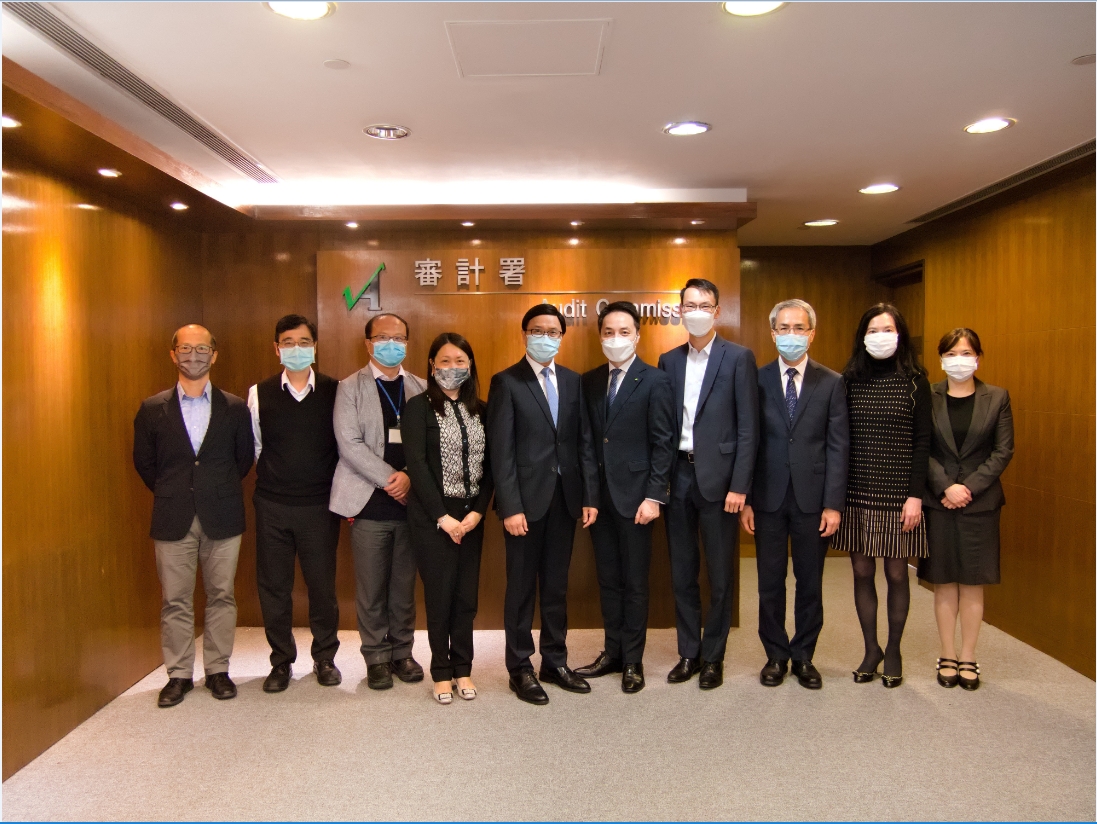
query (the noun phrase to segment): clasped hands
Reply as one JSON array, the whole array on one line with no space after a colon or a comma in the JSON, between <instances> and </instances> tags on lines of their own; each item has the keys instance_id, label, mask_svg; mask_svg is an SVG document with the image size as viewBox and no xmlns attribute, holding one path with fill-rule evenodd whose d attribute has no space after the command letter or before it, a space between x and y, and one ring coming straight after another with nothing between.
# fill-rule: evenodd
<instances>
[{"instance_id":1,"label":"clasped hands","mask_svg":"<svg viewBox=\"0 0 1097 824\"><path fill-rule=\"evenodd\" d=\"M953 510L962 508L971 503L972 499L971 491L963 484L956 483L947 487L941 500L942 505L947 509Z\"/></svg>"},{"instance_id":2,"label":"clasped hands","mask_svg":"<svg viewBox=\"0 0 1097 824\"><path fill-rule=\"evenodd\" d=\"M483 516L479 513L474 511L469 513L460 521L447 514L439 521L439 526L451 539L456 544L460 544L463 537L477 526Z\"/></svg>"}]
</instances>

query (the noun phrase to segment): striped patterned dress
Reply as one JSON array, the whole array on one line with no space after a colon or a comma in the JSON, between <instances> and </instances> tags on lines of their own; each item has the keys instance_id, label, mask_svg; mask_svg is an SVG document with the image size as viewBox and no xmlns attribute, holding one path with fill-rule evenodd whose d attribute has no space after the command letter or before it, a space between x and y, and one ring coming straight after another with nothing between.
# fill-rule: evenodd
<instances>
[{"instance_id":1,"label":"striped patterned dress","mask_svg":"<svg viewBox=\"0 0 1097 824\"><path fill-rule=\"evenodd\" d=\"M911 532L902 532L901 510L908 497L921 498L924 491L932 420L930 387L924 377L906 378L893 369L893 359L879 363L882 368L892 365L890 371L877 370L868 381L847 382L850 434L850 452L845 513L831 543L834 549L859 552L872 557L897 558L929 556L924 520Z\"/></svg>"}]
</instances>

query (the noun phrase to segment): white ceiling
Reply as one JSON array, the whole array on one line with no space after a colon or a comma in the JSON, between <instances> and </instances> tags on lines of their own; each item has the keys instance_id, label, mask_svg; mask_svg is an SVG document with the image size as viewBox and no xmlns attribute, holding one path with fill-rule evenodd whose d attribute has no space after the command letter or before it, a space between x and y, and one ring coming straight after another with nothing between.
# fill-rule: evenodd
<instances>
[{"instance_id":1,"label":"white ceiling","mask_svg":"<svg viewBox=\"0 0 1097 824\"><path fill-rule=\"evenodd\" d=\"M717 3L339 3L336 14L316 22L294 22L272 14L259 2L59 2L49 6L99 47L272 171L282 183L254 184L179 130L65 55L5 11L2 53L223 185L218 198L236 204L312 204L574 202L743 199L758 202L758 218L739 231L741 244L869 244L905 230L909 220L1095 137L1095 67L1071 65L1072 58L1096 51L1094 3L794 3L759 19L729 17ZM461 77L446 23L502 21L607 21L596 75ZM992 114L1017 118L1016 126L998 134L970 136L961 127ZM714 125L705 136L674 138L661 133L666 122L695 118ZM478 66L515 65L515 49L503 43L493 61L491 37L479 39ZM367 138L361 128L375 122L408 126L412 136L396 143ZM564 43L562 65L591 66L589 42ZM902 191L884 196L859 195L857 188L882 180L898 183ZM802 230L803 220L839 218L835 228ZM351 67L332 71L321 64L336 57Z\"/></svg>"}]
</instances>

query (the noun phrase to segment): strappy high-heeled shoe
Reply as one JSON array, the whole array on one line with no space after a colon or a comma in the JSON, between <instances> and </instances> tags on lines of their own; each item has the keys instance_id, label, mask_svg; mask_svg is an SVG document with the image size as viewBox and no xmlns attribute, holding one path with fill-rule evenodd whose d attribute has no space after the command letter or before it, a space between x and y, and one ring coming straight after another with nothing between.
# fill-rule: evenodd
<instances>
[{"instance_id":1,"label":"strappy high-heeled shoe","mask_svg":"<svg viewBox=\"0 0 1097 824\"><path fill-rule=\"evenodd\" d=\"M973 691L979 688L980 684L979 675L981 674L979 666L977 662L969 661L959 661L957 669L957 676L959 685L964 689L969 691ZM975 673L975 678L967 678L959 676L961 672L971 672Z\"/></svg>"},{"instance_id":2,"label":"strappy high-heeled shoe","mask_svg":"<svg viewBox=\"0 0 1097 824\"><path fill-rule=\"evenodd\" d=\"M853 679L854 683L870 683L879 673L879 667L883 660L883 652L881 651L879 661L878 659L872 671L853 670Z\"/></svg>"},{"instance_id":3,"label":"strappy high-heeled shoe","mask_svg":"<svg viewBox=\"0 0 1097 824\"><path fill-rule=\"evenodd\" d=\"M937 658L936 667L937 672L936 677L938 683L943 687L948 688L952 688L956 686L960 679L957 668L959 661L949 658ZM955 672L950 676L946 676L941 673L941 669L951 669Z\"/></svg>"}]
</instances>

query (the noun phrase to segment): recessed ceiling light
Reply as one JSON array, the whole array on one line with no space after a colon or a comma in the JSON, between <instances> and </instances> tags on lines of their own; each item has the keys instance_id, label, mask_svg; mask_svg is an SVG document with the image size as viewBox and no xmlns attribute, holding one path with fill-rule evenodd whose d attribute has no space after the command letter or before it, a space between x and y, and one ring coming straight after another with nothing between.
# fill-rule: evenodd
<instances>
[{"instance_id":1,"label":"recessed ceiling light","mask_svg":"<svg viewBox=\"0 0 1097 824\"><path fill-rule=\"evenodd\" d=\"M472 227L476 224L472 221L464 221L460 224L464 227Z\"/></svg>"},{"instance_id":2,"label":"recessed ceiling light","mask_svg":"<svg viewBox=\"0 0 1097 824\"><path fill-rule=\"evenodd\" d=\"M722 5L724 10L730 14L737 16L759 16L776 10L786 4L785 2L724 2Z\"/></svg>"},{"instance_id":3,"label":"recessed ceiling light","mask_svg":"<svg viewBox=\"0 0 1097 824\"><path fill-rule=\"evenodd\" d=\"M365 127L363 130L366 135L379 139L388 140L395 140L407 137L411 133L408 128L396 125L386 124L375 124Z\"/></svg>"},{"instance_id":4,"label":"recessed ceiling light","mask_svg":"<svg viewBox=\"0 0 1097 824\"><path fill-rule=\"evenodd\" d=\"M263 3L269 10L281 16L296 20L309 21L321 19L330 15L335 11L336 6L334 2L303 2L269 2Z\"/></svg>"},{"instance_id":5,"label":"recessed ceiling light","mask_svg":"<svg viewBox=\"0 0 1097 824\"><path fill-rule=\"evenodd\" d=\"M706 222L702 219L694 219L690 221L691 225L701 225L705 223Z\"/></svg>"},{"instance_id":6,"label":"recessed ceiling light","mask_svg":"<svg viewBox=\"0 0 1097 824\"><path fill-rule=\"evenodd\" d=\"M673 243L677 245L681 245L686 243L686 239L682 237L678 237L673 240Z\"/></svg>"},{"instance_id":7,"label":"recessed ceiling light","mask_svg":"<svg viewBox=\"0 0 1097 824\"><path fill-rule=\"evenodd\" d=\"M2 115L2 128L15 128L21 126L21 124L18 120L6 115Z\"/></svg>"},{"instance_id":8,"label":"recessed ceiling light","mask_svg":"<svg viewBox=\"0 0 1097 824\"><path fill-rule=\"evenodd\" d=\"M805 222L803 225L807 227L826 227L836 225L839 221L835 219L820 219Z\"/></svg>"},{"instance_id":9,"label":"recessed ceiling light","mask_svg":"<svg viewBox=\"0 0 1097 824\"><path fill-rule=\"evenodd\" d=\"M372 247L375 247L379 245L379 241L376 239L371 239L367 241L367 244Z\"/></svg>"},{"instance_id":10,"label":"recessed ceiling light","mask_svg":"<svg viewBox=\"0 0 1097 824\"><path fill-rule=\"evenodd\" d=\"M473 245L479 245L481 244L481 240L479 239L474 239L469 242Z\"/></svg>"},{"instance_id":11,"label":"recessed ceiling light","mask_svg":"<svg viewBox=\"0 0 1097 824\"><path fill-rule=\"evenodd\" d=\"M1070 62L1075 65L1091 65L1097 62L1097 54L1088 54L1073 58Z\"/></svg>"},{"instance_id":12,"label":"recessed ceiling light","mask_svg":"<svg viewBox=\"0 0 1097 824\"><path fill-rule=\"evenodd\" d=\"M706 123L693 121L671 123L666 125L663 130L665 133L676 136L688 136L702 134L710 130L711 126Z\"/></svg>"},{"instance_id":13,"label":"recessed ceiling light","mask_svg":"<svg viewBox=\"0 0 1097 824\"><path fill-rule=\"evenodd\" d=\"M330 69L337 70L341 70L349 68L351 64L347 61L342 59L329 59L323 61L323 66Z\"/></svg>"},{"instance_id":14,"label":"recessed ceiling light","mask_svg":"<svg viewBox=\"0 0 1097 824\"><path fill-rule=\"evenodd\" d=\"M570 245L575 246L579 244L580 242L581 241L577 238L571 238L568 242Z\"/></svg>"},{"instance_id":15,"label":"recessed ceiling light","mask_svg":"<svg viewBox=\"0 0 1097 824\"><path fill-rule=\"evenodd\" d=\"M178 211L183 211L189 208L187 204L177 201L170 204L172 209Z\"/></svg>"},{"instance_id":16,"label":"recessed ceiling light","mask_svg":"<svg viewBox=\"0 0 1097 824\"><path fill-rule=\"evenodd\" d=\"M345 224L347 228L354 229L358 228L359 223L352 221Z\"/></svg>"},{"instance_id":17,"label":"recessed ceiling light","mask_svg":"<svg viewBox=\"0 0 1097 824\"><path fill-rule=\"evenodd\" d=\"M1011 118L996 117L992 117L977 121L964 127L964 131L970 134L981 134L997 132L1007 128L1015 124L1015 120Z\"/></svg>"},{"instance_id":18,"label":"recessed ceiling light","mask_svg":"<svg viewBox=\"0 0 1097 824\"><path fill-rule=\"evenodd\" d=\"M900 187L891 183L879 183L877 184L873 184L860 189L859 192L865 194L884 194L898 191Z\"/></svg>"},{"instance_id":19,"label":"recessed ceiling light","mask_svg":"<svg viewBox=\"0 0 1097 824\"><path fill-rule=\"evenodd\" d=\"M582 225L583 225L583 221L575 220L570 222L571 227L578 227Z\"/></svg>"},{"instance_id":20,"label":"recessed ceiling light","mask_svg":"<svg viewBox=\"0 0 1097 824\"><path fill-rule=\"evenodd\" d=\"M83 210L99 210L100 207L92 204L84 203L76 204L76 208Z\"/></svg>"},{"instance_id":21,"label":"recessed ceiling light","mask_svg":"<svg viewBox=\"0 0 1097 824\"><path fill-rule=\"evenodd\" d=\"M109 168L102 168L97 171L101 176L109 178L117 178L121 176L121 173L117 170Z\"/></svg>"}]
</instances>

